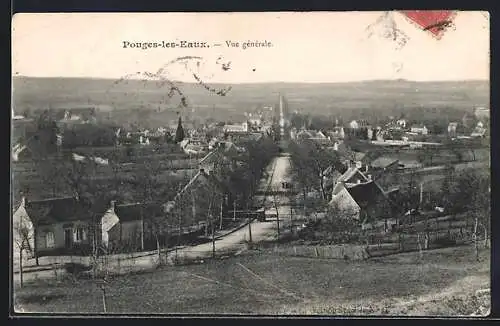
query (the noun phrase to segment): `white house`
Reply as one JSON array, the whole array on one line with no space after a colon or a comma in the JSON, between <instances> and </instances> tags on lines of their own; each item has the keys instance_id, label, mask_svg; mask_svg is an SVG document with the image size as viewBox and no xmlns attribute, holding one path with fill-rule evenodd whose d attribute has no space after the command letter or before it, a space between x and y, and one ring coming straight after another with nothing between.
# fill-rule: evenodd
<instances>
[{"instance_id":1,"label":"white house","mask_svg":"<svg viewBox=\"0 0 500 326\"><path fill-rule=\"evenodd\" d=\"M405 119L400 119L396 121L396 124L402 128L406 128L407 122L407 120Z\"/></svg>"},{"instance_id":2,"label":"white house","mask_svg":"<svg viewBox=\"0 0 500 326\"><path fill-rule=\"evenodd\" d=\"M428 134L428 130L425 125L412 125L410 131L413 133L424 135L426 135Z\"/></svg>"},{"instance_id":3,"label":"white house","mask_svg":"<svg viewBox=\"0 0 500 326\"><path fill-rule=\"evenodd\" d=\"M245 122L241 124L229 125L225 125L224 128L224 132L248 132L248 124L249 123Z\"/></svg>"},{"instance_id":4,"label":"white house","mask_svg":"<svg viewBox=\"0 0 500 326\"><path fill-rule=\"evenodd\" d=\"M450 122L448 126L448 133L450 136L455 137L456 135L458 124L457 122Z\"/></svg>"},{"instance_id":5,"label":"white house","mask_svg":"<svg viewBox=\"0 0 500 326\"><path fill-rule=\"evenodd\" d=\"M471 137L485 137L486 133L486 128L482 127L484 126L482 122L480 121L479 121L476 126L472 133L471 132Z\"/></svg>"},{"instance_id":6,"label":"white house","mask_svg":"<svg viewBox=\"0 0 500 326\"><path fill-rule=\"evenodd\" d=\"M343 214L340 217L357 220L363 223L379 219L385 219L391 216L391 208L387 196L378 184L372 180L371 176L363 174L357 167L350 167L342 176L338 178L337 182L333 189L332 196L329 205L337 210L337 214Z\"/></svg>"},{"instance_id":7,"label":"white house","mask_svg":"<svg viewBox=\"0 0 500 326\"><path fill-rule=\"evenodd\" d=\"M120 247L127 246L137 249L145 249L145 242L149 242L153 241L152 229L151 225L155 223L155 219L162 219L164 215L163 205L151 203L146 204L142 203L118 204L112 201L110 207L106 212L101 219L101 228L102 232L101 239L103 245L108 248L114 248L119 249Z\"/></svg>"},{"instance_id":8,"label":"white house","mask_svg":"<svg viewBox=\"0 0 500 326\"><path fill-rule=\"evenodd\" d=\"M349 124L349 127L353 129L357 129L359 128L359 124L356 120L352 120Z\"/></svg>"}]
</instances>

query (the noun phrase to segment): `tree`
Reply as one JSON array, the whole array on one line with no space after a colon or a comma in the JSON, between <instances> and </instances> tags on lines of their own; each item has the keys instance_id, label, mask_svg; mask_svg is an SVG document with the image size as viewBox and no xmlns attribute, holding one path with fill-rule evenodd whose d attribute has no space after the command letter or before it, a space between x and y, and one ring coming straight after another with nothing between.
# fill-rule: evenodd
<instances>
[{"instance_id":1,"label":"tree","mask_svg":"<svg viewBox=\"0 0 500 326\"><path fill-rule=\"evenodd\" d=\"M484 232L484 240L486 245L490 229L491 210L490 203L490 195L491 197L490 186L491 183L490 178L489 171L471 170L466 170L457 177L457 186L454 192L455 200L463 203L474 222L474 226L472 234L472 238L474 245L476 259L479 259L479 243L478 239L480 230L482 228Z\"/></svg>"},{"instance_id":2,"label":"tree","mask_svg":"<svg viewBox=\"0 0 500 326\"><path fill-rule=\"evenodd\" d=\"M290 148L292 169L297 180L302 189L305 201L306 193L312 188L318 188L322 198L327 200L328 196L325 187L325 170L331 166L335 169L339 168L341 164L337 153L328 151L323 148L317 143L313 141L304 141L300 143L291 143Z\"/></svg>"},{"instance_id":3,"label":"tree","mask_svg":"<svg viewBox=\"0 0 500 326\"><path fill-rule=\"evenodd\" d=\"M23 252L32 252L31 243L34 239L34 228L28 216L21 216L13 222L13 236L15 244L19 254L19 264L20 272L19 270L20 280L20 286L23 287Z\"/></svg>"},{"instance_id":4,"label":"tree","mask_svg":"<svg viewBox=\"0 0 500 326\"><path fill-rule=\"evenodd\" d=\"M175 181L165 177L162 174L162 162L158 160L144 160L137 163L137 169L133 175L129 182L135 192L135 200L141 203L141 216L144 226L141 236L141 247L145 247L144 243L148 240L154 240L156 247L158 259L158 263L161 264L161 252L163 245L167 243L170 232L169 225L173 223L171 214L161 213L155 209L161 205L157 202L159 198L172 198L175 194L173 190ZM147 232L152 237L148 239L145 238ZM149 232L144 231L149 228Z\"/></svg>"},{"instance_id":5,"label":"tree","mask_svg":"<svg viewBox=\"0 0 500 326\"><path fill-rule=\"evenodd\" d=\"M180 116L178 120L178 125L176 131L175 138L175 142L178 143L182 141L185 137L185 135L184 130L182 124L182 120Z\"/></svg>"},{"instance_id":6,"label":"tree","mask_svg":"<svg viewBox=\"0 0 500 326\"><path fill-rule=\"evenodd\" d=\"M323 223L325 227L325 231L331 233L335 239L336 238L342 242L349 242L353 240L352 238L355 233L359 230L358 216L358 212L354 208L350 207L343 206L336 202L327 207L327 215L328 217Z\"/></svg>"}]
</instances>

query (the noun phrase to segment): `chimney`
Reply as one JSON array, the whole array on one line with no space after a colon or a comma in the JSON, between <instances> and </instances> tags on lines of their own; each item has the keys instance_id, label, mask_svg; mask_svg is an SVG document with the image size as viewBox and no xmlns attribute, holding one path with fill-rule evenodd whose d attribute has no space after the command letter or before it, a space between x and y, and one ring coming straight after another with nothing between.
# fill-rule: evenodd
<instances>
[{"instance_id":1,"label":"chimney","mask_svg":"<svg viewBox=\"0 0 500 326\"><path fill-rule=\"evenodd\" d=\"M361 183L361 180L359 178L356 183L359 184Z\"/></svg>"},{"instance_id":2,"label":"chimney","mask_svg":"<svg viewBox=\"0 0 500 326\"><path fill-rule=\"evenodd\" d=\"M372 175L370 174L368 174L367 177L369 181L372 181Z\"/></svg>"},{"instance_id":3,"label":"chimney","mask_svg":"<svg viewBox=\"0 0 500 326\"><path fill-rule=\"evenodd\" d=\"M362 168L362 164L361 161L356 161L356 168L361 169Z\"/></svg>"}]
</instances>

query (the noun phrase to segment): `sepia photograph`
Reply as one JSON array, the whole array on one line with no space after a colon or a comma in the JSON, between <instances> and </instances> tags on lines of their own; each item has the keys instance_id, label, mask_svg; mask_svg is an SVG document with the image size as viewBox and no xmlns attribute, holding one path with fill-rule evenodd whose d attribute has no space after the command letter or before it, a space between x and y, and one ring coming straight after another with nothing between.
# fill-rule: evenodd
<instances>
[{"instance_id":1,"label":"sepia photograph","mask_svg":"<svg viewBox=\"0 0 500 326\"><path fill-rule=\"evenodd\" d=\"M490 17L486 11L417 10L407 11L133 13L20 13L12 17L12 71L10 215L10 274L11 316L129 315L148 316L296 316L487 317L490 313L491 200L490 153Z\"/></svg>"}]
</instances>

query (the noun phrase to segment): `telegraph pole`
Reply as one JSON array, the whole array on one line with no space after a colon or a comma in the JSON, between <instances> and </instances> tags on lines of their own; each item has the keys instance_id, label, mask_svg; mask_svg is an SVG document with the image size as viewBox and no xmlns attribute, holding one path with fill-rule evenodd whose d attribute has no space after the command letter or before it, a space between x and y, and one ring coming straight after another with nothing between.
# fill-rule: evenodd
<instances>
[{"instance_id":1,"label":"telegraph pole","mask_svg":"<svg viewBox=\"0 0 500 326\"><path fill-rule=\"evenodd\" d=\"M252 233L251 229L252 217L250 213L248 219L249 235L249 243L252 243Z\"/></svg>"},{"instance_id":2,"label":"telegraph pole","mask_svg":"<svg viewBox=\"0 0 500 326\"><path fill-rule=\"evenodd\" d=\"M223 200L221 200L220 207L220 230L222 230L223 224Z\"/></svg>"},{"instance_id":3,"label":"telegraph pole","mask_svg":"<svg viewBox=\"0 0 500 326\"><path fill-rule=\"evenodd\" d=\"M247 200L247 205L246 205L248 217L249 236L249 242L251 245L252 241L252 235L251 228L252 218L252 214L249 214L248 202Z\"/></svg>"},{"instance_id":4,"label":"telegraph pole","mask_svg":"<svg viewBox=\"0 0 500 326\"><path fill-rule=\"evenodd\" d=\"M233 203L233 223L236 219L236 201L234 198Z\"/></svg>"},{"instance_id":5,"label":"telegraph pole","mask_svg":"<svg viewBox=\"0 0 500 326\"><path fill-rule=\"evenodd\" d=\"M214 259L216 255L215 242L215 231L214 222L213 218L210 218L211 222L212 230L212 255Z\"/></svg>"}]
</instances>

